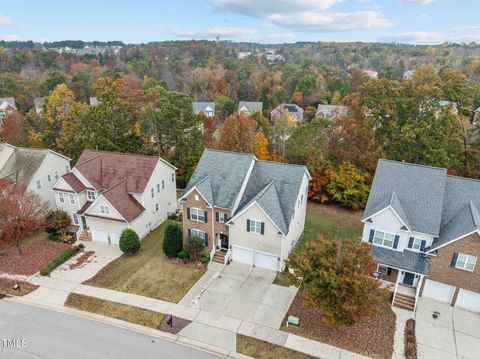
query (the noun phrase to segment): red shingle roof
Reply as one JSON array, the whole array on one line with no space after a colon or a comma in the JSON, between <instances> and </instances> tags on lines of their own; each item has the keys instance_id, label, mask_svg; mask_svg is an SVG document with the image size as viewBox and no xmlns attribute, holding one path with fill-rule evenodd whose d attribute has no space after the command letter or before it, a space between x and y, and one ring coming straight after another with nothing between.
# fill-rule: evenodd
<instances>
[{"instance_id":1,"label":"red shingle roof","mask_svg":"<svg viewBox=\"0 0 480 359\"><path fill-rule=\"evenodd\" d=\"M77 193L83 192L82 191L86 188L82 182L72 173L68 173L62 176L62 177L73 190Z\"/></svg>"},{"instance_id":2,"label":"red shingle roof","mask_svg":"<svg viewBox=\"0 0 480 359\"><path fill-rule=\"evenodd\" d=\"M127 188L127 183L126 179L121 180L121 181L104 192L102 194L123 217L124 217L127 222L131 222L145 210L145 209L132 195L128 193Z\"/></svg>"}]
</instances>

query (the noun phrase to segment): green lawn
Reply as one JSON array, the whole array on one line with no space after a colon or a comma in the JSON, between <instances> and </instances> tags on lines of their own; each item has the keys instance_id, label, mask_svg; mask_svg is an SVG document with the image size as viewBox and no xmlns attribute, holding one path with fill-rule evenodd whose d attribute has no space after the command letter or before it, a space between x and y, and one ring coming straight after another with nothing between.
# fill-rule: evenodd
<instances>
[{"instance_id":1,"label":"green lawn","mask_svg":"<svg viewBox=\"0 0 480 359\"><path fill-rule=\"evenodd\" d=\"M124 255L112 262L104 268L93 278L85 282L85 284L136 294L177 303L194 284L205 273L205 266L194 264L187 265L180 261L167 259L162 250L163 234L167 223L166 221L142 240L139 252L131 256Z\"/></svg>"},{"instance_id":2,"label":"green lawn","mask_svg":"<svg viewBox=\"0 0 480 359\"><path fill-rule=\"evenodd\" d=\"M349 238L356 239L361 236L363 225L360 220L362 211L353 211L347 210L335 205L323 205L309 202L306 216L305 229L303 234L296 246L295 251L300 254L308 240L315 239L320 235L328 239L344 239Z\"/></svg>"}]
</instances>

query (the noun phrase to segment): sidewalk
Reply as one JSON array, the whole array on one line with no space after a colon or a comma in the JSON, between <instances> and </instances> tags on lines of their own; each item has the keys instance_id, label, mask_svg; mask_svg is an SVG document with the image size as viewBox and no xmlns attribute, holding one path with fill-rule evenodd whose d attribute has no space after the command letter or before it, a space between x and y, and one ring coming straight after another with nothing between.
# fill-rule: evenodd
<instances>
[{"instance_id":1,"label":"sidewalk","mask_svg":"<svg viewBox=\"0 0 480 359\"><path fill-rule=\"evenodd\" d=\"M28 280L41 287L20 299L21 300L54 308L65 308L64 303L69 293L81 294L118 303L124 304L182 318L193 322L179 333L176 340L200 342L213 347L219 348L229 353L236 351L236 337L237 333L265 341L317 357L325 359L362 358L366 357L355 353L269 327L202 310L182 304L173 303L133 294L75 283L67 280L56 278L34 276Z\"/></svg>"}]
</instances>

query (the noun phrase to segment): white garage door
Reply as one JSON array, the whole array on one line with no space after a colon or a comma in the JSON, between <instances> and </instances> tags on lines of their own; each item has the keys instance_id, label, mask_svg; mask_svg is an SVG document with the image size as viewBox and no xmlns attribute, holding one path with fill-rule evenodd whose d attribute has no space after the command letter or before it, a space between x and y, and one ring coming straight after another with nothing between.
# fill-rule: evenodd
<instances>
[{"instance_id":1,"label":"white garage door","mask_svg":"<svg viewBox=\"0 0 480 359\"><path fill-rule=\"evenodd\" d=\"M232 246L232 253L233 261L235 261L247 264L253 265L253 250L247 248L235 246Z\"/></svg>"},{"instance_id":2,"label":"white garage door","mask_svg":"<svg viewBox=\"0 0 480 359\"><path fill-rule=\"evenodd\" d=\"M455 305L457 307L477 312L480 312L480 294L479 292L475 292L464 289L460 289L457 298Z\"/></svg>"},{"instance_id":3,"label":"white garage door","mask_svg":"<svg viewBox=\"0 0 480 359\"><path fill-rule=\"evenodd\" d=\"M422 296L430 298L442 302L449 304L451 303L456 287L435 281L427 279L424 288Z\"/></svg>"},{"instance_id":4,"label":"white garage door","mask_svg":"<svg viewBox=\"0 0 480 359\"><path fill-rule=\"evenodd\" d=\"M110 243L113 244L118 245L119 243L120 237L120 233L112 232L109 233L110 239Z\"/></svg>"},{"instance_id":5,"label":"white garage door","mask_svg":"<svg viewBox=\"0 0 480 359\"><path fill-rule=\"evenodd\" d=\"M256 259L257 261L256 266L263 268L269 269L275 271L277 271L278 265L278 256L269 253L257 251L256 254Z\"/></svg>"},{"instance_id":6,"label":"white garage door","mask_svg":"<svg viewBox=\"0 0 480 359\"><path fill-rule=\"evenodd\" d=\"M101 242L108 243L108 233L109 232L98 229L91 228L92 240L92 241L96 241Z\"/></svg>"}]
</instances>

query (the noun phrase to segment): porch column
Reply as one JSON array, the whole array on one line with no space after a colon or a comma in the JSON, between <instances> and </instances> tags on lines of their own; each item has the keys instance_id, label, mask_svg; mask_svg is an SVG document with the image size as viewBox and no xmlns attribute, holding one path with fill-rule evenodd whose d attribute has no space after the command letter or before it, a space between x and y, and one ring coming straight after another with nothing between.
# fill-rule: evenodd
<instances>
[{"instance_id":1,"label":"porch column","mask_svg":"<svg viewBox=\"0 0 480 359\"><path fill-rule=\"evenodd\" d=\"M421 275L417 283L416 291L415 296L415 302L413 312L415 312L419 296L419 295L423 282L425 276L423 275Z\"/></svg>"},{"instance_id":2,"label":"porch column","mask_svg":"<svg viewBox=\"0 0 480 359\"><path fill-rule=\"evenodd\" d=\"M395 285L394 290L394 294L392 300L392 306L395 301L395 298L397 293L399 282L401 271L402 270L398 269L398 272Z\"/></svg>"}]
</instances>

